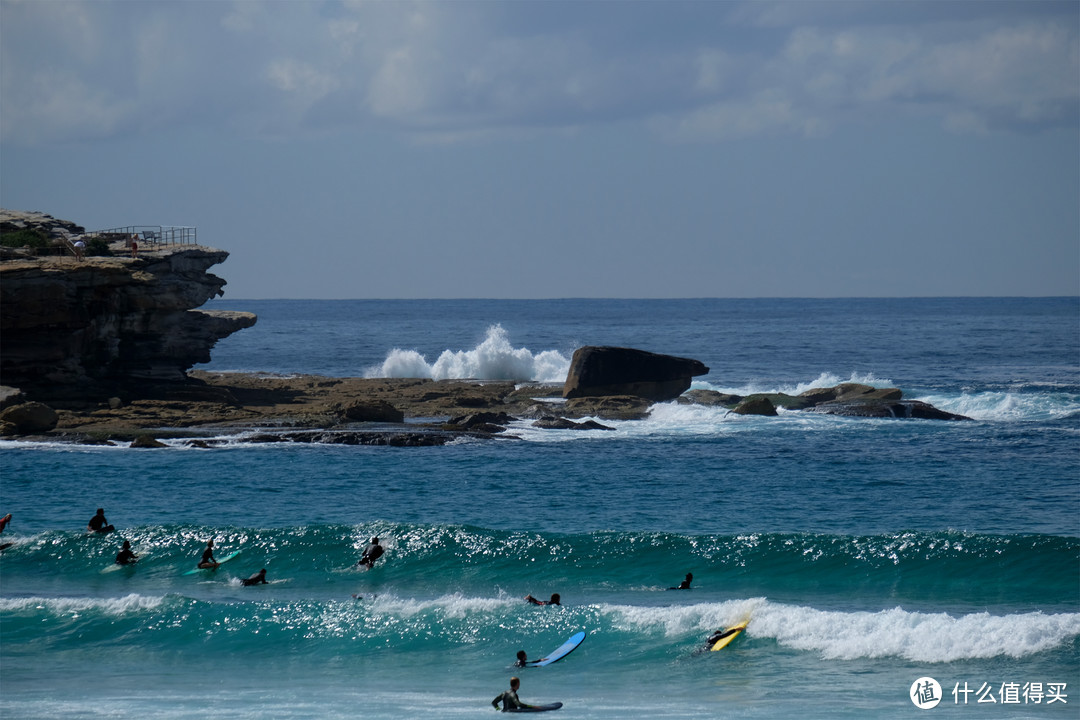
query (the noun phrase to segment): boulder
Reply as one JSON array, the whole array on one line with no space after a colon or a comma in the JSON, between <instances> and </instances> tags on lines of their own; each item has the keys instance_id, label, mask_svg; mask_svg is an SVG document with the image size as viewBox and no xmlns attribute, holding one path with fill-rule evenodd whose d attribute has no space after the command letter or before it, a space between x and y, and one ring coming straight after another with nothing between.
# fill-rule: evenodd
<instances>
[{"instance_id":1,"label":"boulder","mask_svg":"<svg viewBox=\"0 0 1080 720\"><path fill-rule=\"evenodd\" d=\"M613 430L615 429L590 420L580 423L562 417L546 416L535 421L532 425L537 428L546 429L594 430Z\"/></svg>"},{"instance_id":2,"label":"boulder","mask_svg":"<svg viewBox=\"0 0 1080 720\"><path fill-rule=\"evenodd\" d=\"M404 423L404 413L385 401L376 401L372 402L358 401L344 408L344 416L351 421L362 422L379 422Z\"/></svg>"},{"instance_id":3,"label":"boulder","mask_svg":"<svg viewBox=\"0 0 1080 720\"><path fill-rule=\"evenodd\" d=\"M733 407L743 400L743 396L718 392L714 390L698 389L687 391L677 399L679 403L686 404L696 404L705 406L722 407Z\"/></svg>"},{"instance_id":4,"label":"boulder","mask_svg":"<svg viewBox=\"0 0 1080 720\"><path fill-rule=\"evenodd\" d=\"M909 400L896 401L877 398L857 398L819 404L808 410L812 412L851 417L894 418L904 418L946 420L971 420L971 418L943 411L927 403Z\"/></svg>"},{"instance_id":5,"label":"boulder","mask_svg":"<svg viewBox=\"0 0 1080 720\"><path fill-rule=\"evenodd\" d=\"M603 346L584 346L574 352L563 390L563 398L599 397L622 395L638 396L658 403L673 400L690 388L692 377L706 374L709 370L704 364L696 360L654 353L631 348Z\"/></svg>"},{"instance_id":6,"label":"boulder","mask_svg":"<svg viewBox=\"0 0 1080 720\"><path fill-rule=\"evenodd\" d=\"M0 423L8 423L14 431L8 434L24 435L33 433L50 431L56 427L59 417L55 410L39 402L29 402L10 406L0 412Z\"/></svg>"},{"instance_id":7,"label":"boulder","mask_svg":"<svg viewBox=\"0 0 1080 720\"><path fill-rule=\"evenodd\" d=\"M163 448L168 446L150 435L138 435L132 440L130 447L133 448Z\"/></svg>"},{"instance_id":8,"label":"boulder","mask_svg":"<svg viewBox=\"0 0 1080 720\"><path fill-rule=\"evenodd\" d=\"M777 409L768 397L761 395L749 397L737 405L731 412L746 415L777 416Z\"/></svg>"},{"instance_id":9,"label":"boulder","mask_svg":"<svg viewBox=\"0 0 1080 720\"><path fill-rule=\"evenodd\" d=\"M450 426L467 429L473 429L482 428L488 426L505 426L514 421L513 417L504 412L481 412L468 415L451 418L446 424ZM506 428L500 427L500 432ZM483 430L489 432L489 430Z\"/></svg>"}]
</instances>

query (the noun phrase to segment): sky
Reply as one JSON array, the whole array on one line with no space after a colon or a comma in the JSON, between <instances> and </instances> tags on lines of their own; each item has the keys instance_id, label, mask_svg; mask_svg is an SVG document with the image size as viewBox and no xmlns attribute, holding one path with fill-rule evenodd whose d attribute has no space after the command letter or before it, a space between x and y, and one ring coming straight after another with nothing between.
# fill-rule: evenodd
<instances>
[{"instance_id":1,"label":"sky","mask_svg":"<svg viewBox=\"0 0 1080 720\"><path fill-rule=\"evenodd\" d=\"M229 251L231 257L212 271L227 280L226 298L593 298L1020 296L1080 295L1080 1L795 2L343 1L226 2L0 0L0 206L41 211L95 230L131 225L194 225L200 243Z\"/></svg>"}]
</instances>

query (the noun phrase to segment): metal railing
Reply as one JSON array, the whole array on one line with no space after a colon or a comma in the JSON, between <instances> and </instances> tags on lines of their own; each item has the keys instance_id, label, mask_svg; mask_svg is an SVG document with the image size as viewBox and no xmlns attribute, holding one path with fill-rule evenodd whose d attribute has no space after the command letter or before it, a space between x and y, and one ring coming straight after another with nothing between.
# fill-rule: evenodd
<instances>
[{"instance_id":1,"label":"metal railing","mask_svg":"<svg viewBox=\"0 0 1080 720\"><path fill-rule=\"evenodd\" d=\"M162 245L197 245L197 228L184 226L138 225L120 227L86 233L90 236L101 236L118 240L129 239L133 235L137 235L140 242L153 246Z\"/></svg>"}]
</instances>

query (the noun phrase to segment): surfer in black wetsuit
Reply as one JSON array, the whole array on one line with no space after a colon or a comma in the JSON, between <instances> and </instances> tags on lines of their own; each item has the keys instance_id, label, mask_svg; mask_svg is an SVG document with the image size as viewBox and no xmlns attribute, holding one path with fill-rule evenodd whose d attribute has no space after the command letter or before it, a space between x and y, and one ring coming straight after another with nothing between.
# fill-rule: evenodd
<instances>
[{"instance_id":1,"label":"surfer in black wetsuit","mask_svg":"<svg viewBox=\"0 0 1080 720\"><path fill-rule=\"evenodd\" d=\"M684 580L676 587L671 587L668 589L691 589L691 584L693 577L692 573L687 573Z\"/></svg>"},{"instance_id":2,"label":"surfer in black wetsuit","mask_svg":"<svg viewBox=\"0 0 1080 720\"><path fill-rule=\"evenodd\" d=\"M212 539L208 541L207 545L202 554L201 559L197 566L200 569L216 569L220 564L215 559L213 555L213 541Z\"/></svg>"},{"instance_id":3,"label":"surfer in black wetsuit","mask_svg":"<svg viewBox=\"0 0 1080 720\"><path fill-rule=\"evenodd\" d=\"M115 564L124 565L134 564L137 560L137 556L131 549L130 541L124 540L122 546L122 548L115 558Z\"/></svg>"},{"instance_id":4,"label":"surfer in black wetsuit","mask_svg":"<svg viewBox=\"0 0 1080 720\"><path fill-rule=\"evenodd\" d=\"M264 568L257 573L245 579L241 579L241 586L252 586L260 584L268 584L266 577L266 569Z\"/></svg>"},{"instance_id":5,"label":"surfer in black wetsuit","mask_svg":"<svg viewBox=\"0 0 1080 720\"><path fill-rule=\"evenodd\" d=\"M87 531L98 533L108 533L115 530L114 526L109 524L105 516L103 508L98 508L95 515L89 520L87 527Z\"/></svg>"},{"instance_id":6,"label":"surfer in black wetsuit","mask_svg":"<svg viewBox=\"0 0 1080 720\"><path fill-rule=\"evenodd\" d=\"M384 554L384 550L379 543L379 537L372 537L370 543L365 549L360 560L358 561L357 565L366 567L369 569L373 567L375 561Z\"/></svg>"},{"instance_id":7,"label":"surfer in black wetsuit","mask_svg":"<svg viewBox=\"0 0 1080 720\"><path fill-rule=\"evenodd\" d=\"M548 601L538 600L530 594L525 597L524 599L531 604L538 605L557 605L561 606L561 599L559 593L553 593Z\"/></svg>"},{"instance_id":8,"label":"surfer in black wetsuit","mask_svg":"<svg viewBox=\"0 0 1080 720\"><path fill-rule=\"evenodd\" d=\"M515 667L526 667L533 663L537 661L531 661L527 660L527 654L525 650L521 650L517 652L516 658L517 658L514 664Z\"/></svg>"},{"instance_id":9,"label":"surfer in black wetsuit","mask_svg":"<svg viewBox=\"0 0 1080 720\"><path fill-rule=\"evenodd\" d=\"M500 701L502 704L502 712L506 712L512 709L516 710L528 707L520 701L517 695L517 691L520 685L520 679L514 676L510 680L510 690L504 692L495 698L492 702L493 707L499 709Z\"/></svg>"}]
</instances>

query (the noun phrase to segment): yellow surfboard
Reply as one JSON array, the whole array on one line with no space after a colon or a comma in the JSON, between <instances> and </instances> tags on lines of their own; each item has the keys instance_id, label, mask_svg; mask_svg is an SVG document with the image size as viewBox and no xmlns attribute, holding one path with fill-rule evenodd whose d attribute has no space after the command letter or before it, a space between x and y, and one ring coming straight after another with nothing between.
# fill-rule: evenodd
<instances>
[{"instance_id":1,"label":"yellow surfboard","mask_svg":"<svg viewBox=\"0 0 1080 720\"><path fill-rule=\"evenodd\" d=\"M729 644L745 630L749 622L748 618L724 631L714 643L711 648L711 651L717 651L723 648Z\"/></svg>"}]
</instances>

